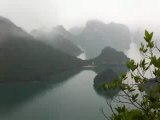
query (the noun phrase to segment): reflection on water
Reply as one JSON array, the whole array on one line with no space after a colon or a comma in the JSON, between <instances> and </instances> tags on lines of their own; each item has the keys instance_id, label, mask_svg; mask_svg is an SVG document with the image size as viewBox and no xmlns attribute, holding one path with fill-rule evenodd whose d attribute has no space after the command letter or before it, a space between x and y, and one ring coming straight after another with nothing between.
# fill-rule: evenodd
<instances>
[{"instance_id":1,"label":"reflection on water","mask_svg":"<svg viewBox=\"0 0 160 120\"><path fill-rule=\"evenodd\" d=\"M46 77L46 81L37 83L35 82L31 83L25 83L7 84L1 84L0 87L0 97L1 95L0 102L0 115L6 115L10 112L14 111L14 108L22 104L25 104L25 102L31 100L35 98L33 97L37 97L36 96L45 94L46 91L50 91L49 90L59 86L65 82L70 78L72 77L80 71L81 70L76 70L72 71L63 73L47 78Z\"/></svg>"},{"instance_id":2,"label":"reflection on water","mask_svg":"<svg viewBox=\"0 0 160 120\"><path fill-rule=\"evenodd\" d=\"M65 73L52 77L46 79L51 79L45 82L37 83L23 83L15 84L1 85L0 90L1 97L0 102L0 120L66 120L104 120L104 116L102 114L99 110L102 106L106 106L106 103L104 99L98 96L94 90L93 85L93 80L96 74L95 72L89 70L80 71L74 72ZM105 109L108 110L110 109Z\"/></svg>"},{"instance_id":3,"label":"reflection on water","mask_svg":"<svg viewBox=\"0 0 160 120\"><path fill-rule=\"evenodd\" d=\"M120 74L127 72L128 69L127 68L125 65L108 65L110 64L106 65L108 64L104 65L98 67L93 70L99 74L97 77L99 78L94 79L94 88L98 95L99 95L107 99L112 98L118 94L119 93L119 89L111 90L104 90L102 86L101 85L105 82L109 83L113 80L111 79L115 77L115 80L117 76L117 79L119 75L120 77ZM108 71L112 70L111 71L111 72Z\"/></svg>"},{"instance_id":4,"label":"reflection on water","mask_svg":"<svg viewBox=\"0 0 160 120\"><path fill-rule=\"evenodd\" d=\"M127 72L128 69L127 69L126 65L123 65L119 64L121 65L113 64L102 64L97 67L93 69L97 74L102 72L107 69L111 69L112 70L119 75L125 72Z\"/></svg>"}]
</instances>

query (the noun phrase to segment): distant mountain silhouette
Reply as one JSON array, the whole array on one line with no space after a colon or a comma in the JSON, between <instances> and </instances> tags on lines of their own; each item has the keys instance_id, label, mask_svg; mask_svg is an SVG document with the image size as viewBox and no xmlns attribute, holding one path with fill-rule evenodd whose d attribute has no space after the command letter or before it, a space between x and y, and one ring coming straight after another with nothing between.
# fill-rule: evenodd
<instances>
[{"instance_id":1,"label":"distant mountain silhouette","mask_svg":"<svg viewBox=\"0 0 160 120\"><path fill-rule=\"evenodd\" d=\"M80 45L78 43L77 45L79 38L79 37L70 33L70 32L65 29L62 25L58 25L57 27L53 27L53 30L52 28L51 33L52 37L53 35L57 35L62 36L62 37L71 41L78 46Z\"/></svg>"},{"instance_id":2,"label":"distant mountain silhouette","mask_svg":"<svg viewBox=\"0 0 160 120\"><path fill-rule=\"evenodd\" d=\"M106 45L113 46L117 45L118 47L127 46L127 40L129 43L129 32L127 27L123 25L111 23L112 24L104 24L103 22L95 21L89 21L83 31L78 35L74 35L69 32L62 26L58 26L54 28L49 32L39 31L40 30L35 30L31 32L32 36L6 18L0 16L0 82L9 81L23 81L34 80L40 80L44 78L42 77L48 75L65 71L79 67L89 64L93 62L98 65L109 64L121 64L125 63L128 59L122 52L118 52L110 47L105 47ZM85 61L78 59L74 57L83 52L78 46L79 46L92 56L92 52L99 57L93 58L95 59ZM119 40L121 44L122 43L126 43L123 45L119 44Z\"/></svg>"},{"instance_id":3,"label":"distant mountain silhouette","mask_svg":"<svg viewBox=\"0 0 160 120\"><path fill-rule=\"evenodd\" d=\"M22 29L18 27L13 23L7 19L5 18L0 18L0 36L1 34L0 43L0 82L28 81L39 80L43 80L44 77L52 74L62 72L73 69L79 67L81 67L84 63L83 61L74 57L70 55L65 54L65 53L53 48L53 47L49 45L35 39L27 33Z\"/></svg>"},{"instance_id":4,"label":"distant mountain silhouette","mask_svg":"<svg viewBox=\"0 0 160 120\"><path fill-rule=\"evenodd\" d=\"M126 58L128 57L122 52L120 52L116 50L113 48L106 46L108 47L106 47L102 50L100 55L97 57L93 59L92 58L92 62L95 62L93 63L97 65L102 64L126 64L129 59L130 58Z\"/></svg>"},{"instance_id":5,"label":"distant mountain silhouette","mask_svg":"<svg viewBox=\"0 0 160 120\"><path fill-rule=\"evenodd\" d=\"M84 48L86 52L87 56L89 56L89 58L92 58L98 56L103 48L107 46L110 46L116 49L116 50L120 50L123 51L129 48L129 43L131 42L130 33L130 32L127 26L120 24L113 23L107 24L103 23L103 22L95 20L92 20L87 22L86 26L82 32L79 39L80 39L82 48Z\"/></svg>"},{"instance_id":6,"label":"distant mountain silhouette","mask_svg":"<svg viewBox=\"0 0 160 120\"><path fill-rule=\"evenodd\" d=\"M129 45L131 41L131 37L130 32L127 26L120 24L114 23L106 24L100 21L95 20L91 20L87 22L85 27L84 28L80 27L74 27L72 28L68 31L61 25L54 27L50 33L50 34L52 37L56 35L56 36L60 36L63 37L63 38L71 41L79 47L83 49L85 52L88 59L93 58L99 55L101 51L104 47L109 46L116 49L117 50L123 51L129 48ZM45 33L40 33L41 38L43 38L43 36L41 36ZM66 51L64 50L63 50L61 51Z\"/></svg>"},{"instance_id":7,"label":"distant mountain silhouette","mask_svg":"<svg viewBox=\"0 0 160 120\"><path fill-rule=\"evenodd\" d=\"M37 39L42 41L43 42L48 44L61 51L73 56L77 56L81 54L82 52L82 50L74 43L70 40L70 38L73 39L71 34L65 30L63 26L58 26L54 28L50 31L51 32L46 33L42 31L39 30L35 30L30 33Z\"/></svg>"},{"instance_id":8,"label":"distant mountain silhouette","mask_svg":"<svg viewBox=\"0 0 160 120\"><path fill-rule=\"evenodd\" d=\"M0 39L8 35L14 35L23 36L27 36L30 35L21 28L17 26L12 22L8 19L1 16L0 17Z\"/></svg>"}]
</instances>

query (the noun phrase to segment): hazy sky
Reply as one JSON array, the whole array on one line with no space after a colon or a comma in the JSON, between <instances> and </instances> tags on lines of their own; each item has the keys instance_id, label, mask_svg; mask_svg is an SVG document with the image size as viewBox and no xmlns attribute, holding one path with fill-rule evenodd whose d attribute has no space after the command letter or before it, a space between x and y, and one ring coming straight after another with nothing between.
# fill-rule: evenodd
<instances>
[{"instance_id":1,"label":"hazy sky","mask_svg":"<svg viewBox=\"0 0 160 120\"><path fill-rule=\"evenodd\" d=\"M18 25L26 29L26 30L30 30L34 28L55 26L56 25L61 24L68 28L75 25L84 25L87 20L92 19L98 19L103 21L107 23L112 21L121 23L130 24L155 24L159 25L160 21L160 0L0 0L0 15L8 18Z\"/></svg>"}]
</instances>

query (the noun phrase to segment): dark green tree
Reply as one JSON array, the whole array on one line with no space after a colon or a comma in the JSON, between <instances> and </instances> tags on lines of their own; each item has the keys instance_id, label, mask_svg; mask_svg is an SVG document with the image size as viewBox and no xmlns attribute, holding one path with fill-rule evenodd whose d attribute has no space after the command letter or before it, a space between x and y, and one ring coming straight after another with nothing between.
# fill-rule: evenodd
<instances>
[{"instance_id":1,"label":"dark green tree","mask_svg":"<svg viewBox=\"0 0 160 120\"><path fill-rule=\"evenodd\" d=\"M128 73L125 73L120 76L118 80L113 80L113 82L111 83L105 83L103 86L105 90L119 88L121 91L118 95L112 99L112 102L108 103L112 111L113 112L111 116L106 116L104 112L103 112L106 118L112 120L160 120L160 50L157 45L155 41L153 41L153 32L149 33L146 29L145 33L145 37L144 35L145 44L141 43L140 51L142 56L142 58L140 62L135 62L135 61L131 59L127 64L129 71ZM120 103L115 107L114 108L112 104L116 102ZM147 77L146 73L150 73L150 77Z\"/></svg>"}]
</instances>

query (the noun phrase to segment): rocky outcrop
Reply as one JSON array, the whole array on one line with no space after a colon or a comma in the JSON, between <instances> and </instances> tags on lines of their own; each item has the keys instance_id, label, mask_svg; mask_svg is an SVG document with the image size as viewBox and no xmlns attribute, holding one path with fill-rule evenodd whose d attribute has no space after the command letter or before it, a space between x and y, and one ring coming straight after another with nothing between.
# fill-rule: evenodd
<instances>
[{"instance_id":1,"label":"rocky outcrop","mask_svg":"<svg viewBox=\"0 0 160 120\"><path fill-rule=\"evenodd\" d=\"M109 47L105 47L101 52L101 54L97 57L92 60L92 62L95 62L93 63L97 65L104 64L123 64L124 65L128 62L129 58L127 58L127 56L122 52L120 52L116 50L113 48Z\"/></svg>"}]
</instances>

